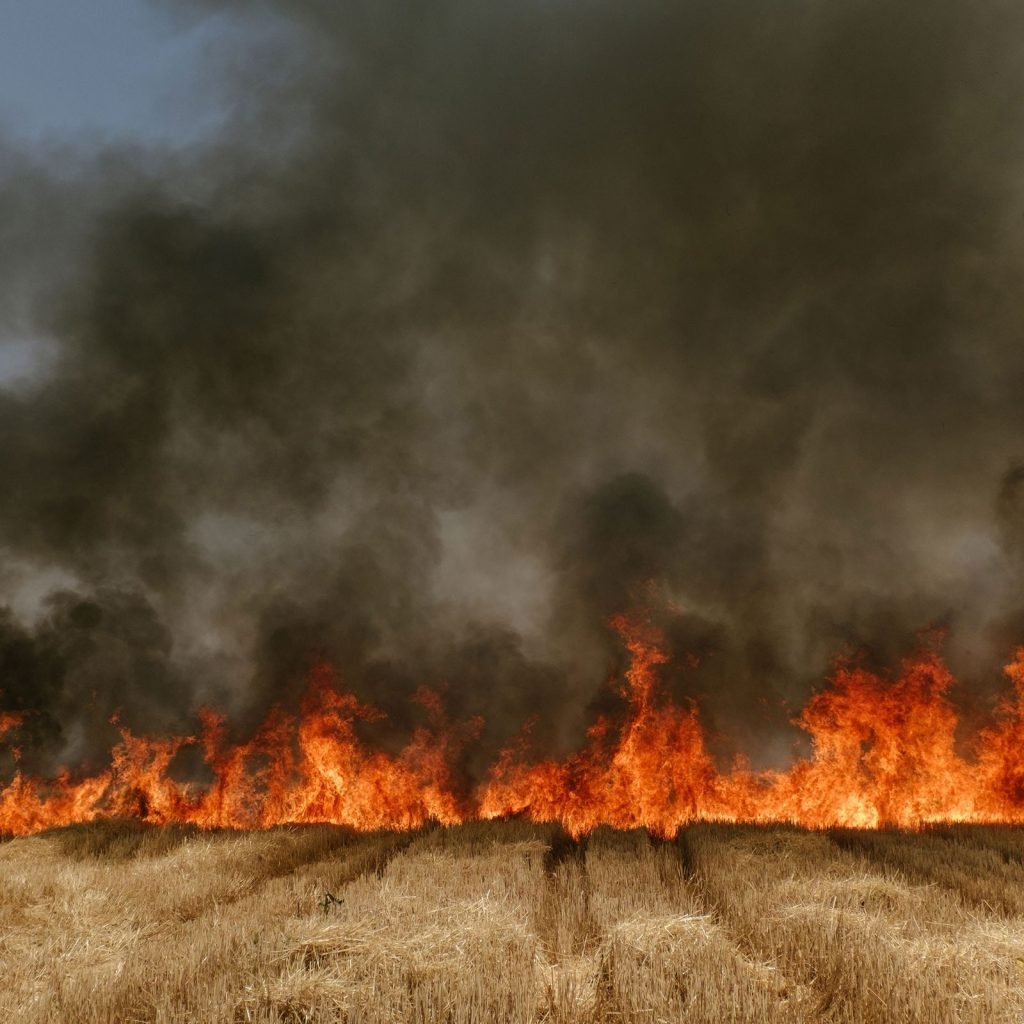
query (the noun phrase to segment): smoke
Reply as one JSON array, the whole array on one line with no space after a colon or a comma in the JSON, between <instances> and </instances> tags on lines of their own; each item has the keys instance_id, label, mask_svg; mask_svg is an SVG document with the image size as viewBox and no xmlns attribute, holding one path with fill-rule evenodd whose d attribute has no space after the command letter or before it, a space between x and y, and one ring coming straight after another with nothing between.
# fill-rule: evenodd
<instances>
[{"instance_id":1,"label":"smoke","mask_svg":"<svg viewBox=\"0 0 1024 1024\"><path fill-rule=\"evenodd\" d=\"M500 745L533 715L536 741L551 753L572 747L622 655L604 627L609 614L646 602L664 608L677 695L697 697L715 731L770 759L787 717L841 649L865 648L882 663L900 655L922 627L948 625L950 657L981 692L1024 630L1021 500L1021 214L1024 13L1012 2L733 2L412 0L167 3L173 14L239 25L217 56L232 117L215 142L183 152L112 150L73 157L0 148L0 284L7 341L35 339L48 356L31 381L0 382L0 533L9 611L0 625L3 702L38 711L39 742L57 760L97 755L112 710L134 728L168 728L205 700L227 706L245 729L274 701L294 701L312 657L330 657L349 686L405 724L405 698L421 682L444 689L453 715L485 717L484 750Z\"/></svg>"}]
</instances>

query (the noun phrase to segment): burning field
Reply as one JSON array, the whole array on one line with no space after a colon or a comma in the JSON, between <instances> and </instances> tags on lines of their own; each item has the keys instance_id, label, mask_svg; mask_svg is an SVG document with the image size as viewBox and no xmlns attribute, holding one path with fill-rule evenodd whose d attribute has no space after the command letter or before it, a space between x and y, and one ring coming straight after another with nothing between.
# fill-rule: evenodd
<instances>
[{"instance_id":1,"label":"burning field","mask_svg":"<svg viewBox=\"0 0 1024 1024\"><path fill-rule=\"evenodd\" d=\"M620 829L645 828L666 839L691 822L786 822L812 828L902 826L963 822L1013 824L1024 819L1024 648L1004 670L1010 687L986 726L972 736L958 735L962 722L947 694L954 681L937 652L924 650L904 663L896 676L884 677L852 664L839 664L829 687L814 695L795 721L811 738L811 753L786 771L752 770L740 757L729 770L719 770L706 742L698 707L676 705L664 691L659 672L668 660L660 631L648 621L621 617L613 621L629 659L622 677L609 685L621 702L619 718L598 718L587 731L588 746L563 760L527 761L528 727L517 744L503 751L482 782L472 786L464 774L466 751L477 741L483 722L447 723L439 696L423 689L416 698L427 720L393 756L367 746L357 727L385 717L344 691L328 665L315 668L297 714L275 707L247 743L229 743L225 721L211 710L201 711L202 732L197 736L142 738L123 728L105 771L44 779L21 773L17 737L27 718L10 712L0 722L14 777L0 792L0 831L21 834L108 817L134 817L146 823L246 829L301 823L327 823L364 831L417 828L515 816L541 823L556 822L576 838L604 825ZM176 760L190 751L202 755L204 781L181 780L173 771Z\"/></svg>"},{"instance_id":2,"label":"burning field","mask_svg":"<svg viewBox=\"0 0 1024 1024\"><path fill-rule=\"evenodd\" d=\"M810 737L810 752L785 771L716 766L696 706L679 706L666 691L664 635L648 618L614 620L627 661L609 686L620 704L590 727L586 747L562 760L530 760L528 729L473 786L465 772L466 750L479 740L482 722L448 723L436 694L417 694L425 721L394 754L371 748L359 727L382 716L344 691L328 665L315 668L297 714L276 707L248 742L232 744L223 718L204 711L200 735L144 739L124 730L104 772L37 779L18 770L16 739L27 720L12 713L4 724L15 774L0 799L7 840L0 844L0 1016L42 1024L245 1024L466 1022L824 1022L930 1024L1019 1022L1024 1014L1024 804L1020 782L1024 651L1005 668L1009 689L986 725L968 735L948 694L954 682L935 649L924 648L887 677L844 662L796 719ZM190 749L201 755L204 781L176 778L174 761Z\"/></svg>"},{"instance_id":3,"label":"burning field","mask_svg":"<svg viewBox=\"0 0 1024 1024\"><path fill-rule=\"evenodd\" d=\"M495 1022L752 1022L849 1022L853 1024L1017 1022L1024 1014L1024 832L1007 827L945 826L917 832L808 831L781 827L694 825L665 841L640 830L598 829L577 843L556 826L509 821L366 834L323 825L240 833L121 821L55 830L0 845L0 1015L19 1024L165 1024Z\"/></svg>"},{"instance_id":4,"label":"burning field","mask_svg":"<svg viewBox=\"0 0 1024 1024\"><path fill-rule=\"evenodd\" d=\"M53 0L6 5L0 40L0 1022L147 1022L805 1021L897 1023L1024 1021L1024 127L1024 5L1017 0L206 0ZM147 73L178 82L139 123Z\"/></svg>"},{"instance_id":5,"label":"burning field","mask_svg":"<svg viewBox=\"0 0 1024 1024\"><path fill-rule=\"evenodd\" d=\"M9 838L0 844L0 1017L42 1024L245 1024L466 1022L879 1022L1019 1022L1024 1014L1024 800L1020 779L1024 716L1024 650L1005 669L1009 689L986 725L969 735L948 695L954 682L936 650L925 647L888 677L844 662L796 719L810 737L810 752L785 771L716 766L696 706L680 706L667 694L665 638L649 617L613 620L626 658L622 674L608 682L619 706L589 727L587 746L562 760L530 760L528 728L474 786L465 772L466 752L480 737L482 722L448 723L437 694L416 695L425 721L396 753L373 750L359 728L383 717L345 692L327 664L316 666L297 714L275 707L246 743L231 743L224 718L205 710L199 735L144 739L124 730L104 772L39 778L20 771L17 738L28 719L12 712L3 723L13 779L0 793L0 819ZM179 778L174 762L189 750L201 754L203 780Z\"/></svg>"}]
</instances>

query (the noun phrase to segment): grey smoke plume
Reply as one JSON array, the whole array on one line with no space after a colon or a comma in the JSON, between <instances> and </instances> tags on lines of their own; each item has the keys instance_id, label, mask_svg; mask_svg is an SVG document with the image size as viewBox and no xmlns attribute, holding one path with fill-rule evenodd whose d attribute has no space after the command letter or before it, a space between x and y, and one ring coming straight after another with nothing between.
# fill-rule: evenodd
<instances>
[{"instance_id":1,"label":"grey smoke plume","mask_svg":"<svg viewBox=\"0 0 1024 1024\"><path fill-rule=\"evenodd\" d=\"M3 702L36 710L40 745L52 759L98 757L113 707L136 729L183 727L199 702L226 704L244 730L273 702L295 700L311 657L328 656L354 690L408 724L406 697L420 682L444 688L453 715L486 717L485 753L537 715L536 742L549 753L572 747L622 654L605 627L608 615L648 601L654 580L677 664L668 677L675 693L698 697L713 731L765 759L778 758L780 728L838 650L861 646L882 664L908 650L922 627L948 625L950 657L977 694L992 686L1011 644L1024 641L1022 241L1024 9L999 0L725 2L423 0L224 2L164 4L185 19L217 14L261 25L258 49L224 45L222 86L235 111L228 131L203 150L75 157L0 150L0 289L7 337L42 339L41 370L0 392L0 531L10 612L0 624Z\"/></svg>"}]
</instances>

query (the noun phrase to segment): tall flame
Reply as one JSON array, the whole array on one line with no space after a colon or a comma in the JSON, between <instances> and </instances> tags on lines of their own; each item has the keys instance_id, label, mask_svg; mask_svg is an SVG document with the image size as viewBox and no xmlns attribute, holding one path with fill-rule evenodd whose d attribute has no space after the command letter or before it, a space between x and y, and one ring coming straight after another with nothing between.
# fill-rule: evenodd
<instances>
[{"instance_id":1,"label":"tall flame","mask_svg":"<svg viewBox=\"0 0 1024 1024\"><path fill-rule=\"evenodd\" d=\"M960 719L947 694L954 680L938 654L927 650L904 663L898 676L890 679L851 664L839 664L828 688L811 697L796 722L811 738L811 753L784 772L752 771L741 763L721 771L708 750L696 707L673 704L660 685L659 668L668 661L660 632L645 619L621 616L612 621L631 657L620 689L628 710L621 725L602 717L589 729L586 748L565 760L528 761L520 744L503 752L484 783L468 794L459 785L455 764L483 726L478 719L457 727L446 723L439 699L425 690L416 695L429 720L397 755L369 750L358 735L357 722L381 719L381 713L341 689L330 666L316 666L298 714L275 708L248 742L230 743L224 718L209 710L201 712L198 735L143 739L123 727L106 771L80 779L67 772L48 780L26 776L18 766L18 734L26 716L0 712L0 746L14 753L15 775L0 793L0 832L18 834L109 816L132 816L154 823L182 822L207 827L259 828L287 822L331 822L363 829L417 827L433 819L450 825L471 818L522 815L534 820L559 821L577 836L603 823L622 828L642 826L667 836L689 821L792 821L811 827L917 827L930 821L1024 821L1024 647L1004 670L1013 687L1000 704L995 723L975 736L972 753L960 754L956 736ZM175 780L171 769L179 752L198 747L213 781L200 785Z\"/></svg>"}]
</instances>

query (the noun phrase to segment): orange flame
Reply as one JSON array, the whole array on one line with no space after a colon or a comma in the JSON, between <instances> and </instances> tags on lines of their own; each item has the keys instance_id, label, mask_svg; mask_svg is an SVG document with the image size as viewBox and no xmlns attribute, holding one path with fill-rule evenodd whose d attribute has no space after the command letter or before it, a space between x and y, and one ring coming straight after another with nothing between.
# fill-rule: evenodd
<instances>
[{"instance_id":1,"label":"orange flame","mask_svg":"<svg viewBox=\"0 0 1024 1024\"><path fill-rule=\"evenodd\" d=\"M973 757L957 752L959 717L947 694L954 681L938 654L927 651L906 662L893 680L852 665L838 665L829 689L812 696L796 722L811 737L812 753L785 772L755 772L740 764L720 771L708 750L696 707L675 705L660 687L659 668L668 661L660 632L645 620L623 617L612 620L632 659L620 689L629 711L621 727L601 718L589 730L586 748L566 760L529 763L518 746L504 751L486 781L470 794L460 791L455 764L483 726L478 719L455 728L446 723L439 698L425 690L416 695L429 720L395 756L368 750L357 734L357 722L382 719L381 713L340 689L329 666L315 667L298 715L275 708L247 743L229 743L224 718L209 710L201 712L198 737L140 738L123 728L106 771L78 780L66 772L51 781L29 777L19 769L0 794L0 832L17 834L109 816L133 816L154 823L181 822L207 827L261 828L285 822L330 822L364 829L417 827L433 819L450 825L470 818L521 815L537 821L558 821L577 836L603 823L622 828L643 826L666 836L688 821L791 821L810 827L917 827L930 821L1024 821L1024 647L1004 670L1014 687L998 708L996 723L976 736ZM201 786L175 780L171 764L185 747L199 747L213 781ZM14 740L25 716L0 712L0 745L18 754Z\"/></svg>"}]
</instances>

